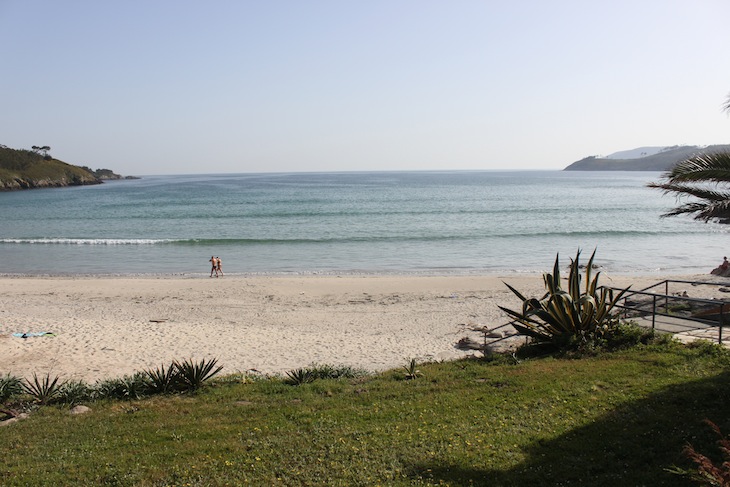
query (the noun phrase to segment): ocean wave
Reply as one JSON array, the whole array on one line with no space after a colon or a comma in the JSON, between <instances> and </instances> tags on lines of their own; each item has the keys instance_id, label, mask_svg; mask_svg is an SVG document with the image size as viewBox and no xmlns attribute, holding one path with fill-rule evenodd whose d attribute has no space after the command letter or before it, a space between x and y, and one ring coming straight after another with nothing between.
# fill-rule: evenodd
<instances>
[{"instance_id":1,"label":"ocean wave","mask_svg":"<svg viewBox=\"0 0 730 487\"><path fill-rule=\"evenodd\" d=\"M124 238L8 238L0 239L0 244L35 245L83 245L118 246L131 245L212 246L284 245L295 245L385 243L432 242L469 241L480 241L514 239L557 238L564 237L589 239L594 238L602 238L661 237L685 235L687 233L674 231L666 232L628 230L589 231L540 231L516 233L512 232L481 234L477 233L473 234L381 235L298 238L239 238L217 239L200 239Z\"/></svg>"},{"instance_id":2,"label":"ocean wave","mask_svg":"<svg viewBox=\"0 0 730 487\"><path fill-rule=\"evenodd\" d=\"M151 245L163 243L170 243L174 240L164 239L124 239L102 238L50 238L22 239L6 238L0 240L0 244L42 244L51 245L55 244L68 245Z\"/></svg>"}]
</instances>

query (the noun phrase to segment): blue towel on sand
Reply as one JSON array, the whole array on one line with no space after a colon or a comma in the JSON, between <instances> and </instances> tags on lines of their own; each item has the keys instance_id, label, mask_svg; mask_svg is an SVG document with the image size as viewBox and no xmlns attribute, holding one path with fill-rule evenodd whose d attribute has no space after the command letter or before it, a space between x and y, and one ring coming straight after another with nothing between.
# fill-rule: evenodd
<instances>
[{"instance_id":1,"label":"blue towel on sand","mask_svg":"<svg viewBox=\"0 0 730 487\"><path fill-rule=\"evenodd\" d=\"M24 333L13 333L13 336L16 337L26 338L31 337L50 336L54 336L54 334L50 332L28 332Z\"/></svg>"}]
</instances>

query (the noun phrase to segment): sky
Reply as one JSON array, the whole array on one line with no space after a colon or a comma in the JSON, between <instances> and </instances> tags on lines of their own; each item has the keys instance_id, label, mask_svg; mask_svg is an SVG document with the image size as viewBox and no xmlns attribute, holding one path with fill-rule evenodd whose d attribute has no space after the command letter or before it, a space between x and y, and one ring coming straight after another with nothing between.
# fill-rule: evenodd
<instances>
[{"instance_id":1,"label":"sky","mask_svg":"<svg viewBox=\"0 0 730 487\"><path fill-rule=\"evenodd\" d=\"M560 169L581 158L647 146L730 144L730 117L721 108L730 95L730 0L367 0L278 0L196 1L0 0L0 144L19 149L48 145L54 157L73 164L110 169L124 175L326 171Z\"/></svg>"}]
</instances>

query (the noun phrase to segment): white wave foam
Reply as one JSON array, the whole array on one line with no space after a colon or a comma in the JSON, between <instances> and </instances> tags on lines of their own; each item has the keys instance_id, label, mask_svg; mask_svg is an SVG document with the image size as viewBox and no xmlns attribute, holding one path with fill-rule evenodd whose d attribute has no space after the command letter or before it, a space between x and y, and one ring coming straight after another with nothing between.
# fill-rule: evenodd
<instances>
[{"instance_id":1,"label":"white wave foam","mask_svg":"<svg viewBox=\"0 0 730 487\"><path fill-rule=\"evenodd\" d=\"M38 239L0 239L0 243L9 244L54 244L77 245L151 245L170 242L173 240L163 239L87 239L65 238L42 238Z\"/></svg>"}]
</instances>

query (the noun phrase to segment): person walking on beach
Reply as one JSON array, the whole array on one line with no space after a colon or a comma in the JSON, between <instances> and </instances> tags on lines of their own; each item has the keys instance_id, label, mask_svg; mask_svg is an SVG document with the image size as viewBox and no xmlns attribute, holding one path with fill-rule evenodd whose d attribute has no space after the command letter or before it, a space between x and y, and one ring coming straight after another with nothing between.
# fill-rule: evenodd
<instances>
[{"instance_id":1,"label":"person walking on beach","mask_svg":"<svg viewBox=\"0 0 730 487\"><path fill-rule=\"evenodd\" d=\"M220 257L216 257L216 274L220 273L221 277L223 274L222 267L222 263Z\"/></svg>"},{"instance_id":2,"label":"person walking on beach","mask_svg":"<svg viewBox=\"0 0 730 487\"><path fill-rule=\"evenodd\" d=\"M218 276L218 272L219 264L217 258L213 255L210 260L210 261L212 265L210 277L212 278L213 276L214 271L217 278Z\"/></svg>"}]
</instances>

